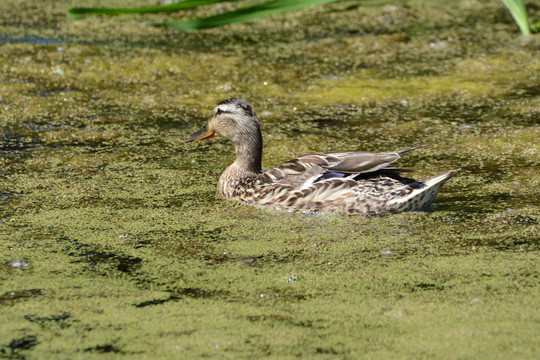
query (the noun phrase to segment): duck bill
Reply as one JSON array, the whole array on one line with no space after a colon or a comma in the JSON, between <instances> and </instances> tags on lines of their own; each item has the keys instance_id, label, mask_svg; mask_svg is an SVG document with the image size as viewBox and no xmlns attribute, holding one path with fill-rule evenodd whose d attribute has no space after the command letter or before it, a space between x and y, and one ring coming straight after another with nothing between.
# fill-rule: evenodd
<instances>
[{"instance_id":1,"label":"duck bill","mask_svg":"<svg viewBox=\"0 0 540 360\"><path fill-rule=\"evenodd\" d=\"M184 141L188 142L197 141L210 138L215 136L214 132L209 130L205 127L190 136Z\"/></svg>"}]
</instances>

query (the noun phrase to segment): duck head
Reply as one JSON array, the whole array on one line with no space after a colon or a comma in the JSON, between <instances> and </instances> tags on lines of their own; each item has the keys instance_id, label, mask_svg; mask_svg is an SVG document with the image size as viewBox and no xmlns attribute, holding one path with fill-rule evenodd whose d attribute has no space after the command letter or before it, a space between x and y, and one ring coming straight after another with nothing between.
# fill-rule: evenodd
<instances>
[{"instance_id":1,"label":"duck head","mask_svg":"<svg viewBox=\"0 0 540 360\"><path fill-rule=\"evenodd\" d=\"M245 141L249 138L258 137L260 134L260 127L258 119L255 113L251 107L244 99L232 98L220 102L213 110L212 116L209 118L207 126L188 137L185 142L197 141L210 138L218 135L230 139L236 144Z\"/></svg>"},{"instance_id":2,"label":"duck head","mask_svg":"<svg viewBox=\"0 0 540 360\"><path fill-rule=\"evenodd\" d=\"M254 111L251 107L245 100L237 98L231 98L221 102L215 107L206 127L191 135L186 139L186 143L210 138L218 135L230 139L236 147L237 163L241 164L259 172L260 168L262 149L262 138L259 121Z\"/></svg>"}]
</instances>

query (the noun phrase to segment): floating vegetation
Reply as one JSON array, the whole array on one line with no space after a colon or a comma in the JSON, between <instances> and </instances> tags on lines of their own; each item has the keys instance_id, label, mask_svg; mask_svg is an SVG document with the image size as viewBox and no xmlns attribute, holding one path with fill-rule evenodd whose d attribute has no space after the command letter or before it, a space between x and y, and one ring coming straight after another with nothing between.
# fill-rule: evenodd
<instances>
[{"instance_id":1,"label":"floating vegetation","mask_svg":"<svg viewBox=\"0 0 540 360\"><path fill-rule=\"evenodd\" d=\"M472 359L510 358L531 359L538 357L538 296L540 289L540 145L540 39L536 34L515 42L517 28L499 1L341 1L239 25L180 33L175 28L142 26L139 16L90 16L75 22L64 17L71 2L2 0L0 8L0 128L0 358L22 359L57 358L203 358L344 358L451 358ZM400 160L420 178L449 167L462 169L433 205L433 212L366 217L312 216L254 208L217 200L216 181L235 156L230 143L217 137L211 144L185 144L183 140L206 120L214 103L230 97L245 97L257 110L264 137L265 170L301 154L336 150L381 151L428 143L436 145ZM269 2L252 0L191 9L172 20L169 13L143 15L151 21L164 22L209 16ZM130 7L143 0L117 0L115 6ZM537 18L539 9L526 1L531 19ZM113 2L97 0L83 4L103 6Z\"/></svg>"}]
</instances>

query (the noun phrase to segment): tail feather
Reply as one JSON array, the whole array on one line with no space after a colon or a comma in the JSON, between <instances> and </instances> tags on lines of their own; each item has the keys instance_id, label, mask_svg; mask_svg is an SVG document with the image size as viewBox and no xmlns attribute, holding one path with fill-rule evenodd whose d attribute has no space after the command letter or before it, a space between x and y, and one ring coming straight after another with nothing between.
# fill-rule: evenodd
<instances>
[{"instance_id":1,"label":"tail feather","mask_svg":"<svg viewBox=\"0 0 540 360\"><path fill-rule=\"evenodd\" d=\"M398 149L400 150L395 150L394 153L400 154L414 150L421 148L429 147L435 145L433 144L423 144L425 145L421 145L408 148Z\"/></svg>"},{"instance_id":2,"label":"tail feather","mask_svg":"<svg viewBox=\"0 0 540 360\"><path fill-rule=\"evenodd\" d=\"M395 207L396 212L405 211L415 211L428 209L437 196L443 185L451 179L460 169L455 170L450 170L436 176L423 180L419 180L420 186L405 196L390 201L389 204Z\"/></svg>"},{"instance_id":3,"label":"tail feather","mask_svg":"<svg viewBox=\"0 0 540 360\"><path fill-rule=\"evenodd\" d=\"M427 179L419 180L428 186L430 187L439 184L443 185L451 179L456 173L460 171L460 169L453 169L455 170L450 170L443 173Z\"/></svg>"}]
</instances>

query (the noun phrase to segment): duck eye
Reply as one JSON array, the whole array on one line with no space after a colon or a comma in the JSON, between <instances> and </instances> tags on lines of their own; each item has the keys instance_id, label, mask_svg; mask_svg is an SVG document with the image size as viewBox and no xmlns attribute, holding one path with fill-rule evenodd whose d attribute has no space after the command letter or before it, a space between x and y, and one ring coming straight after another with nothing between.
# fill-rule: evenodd
<instances>
[{"instance_id":1,"label":"duck eye","mask_svg":"<svg viewBox=\"0 0 540 360\"><path fill-rule=\"evenodd\" d=\"M216 110L216 115L219 115L223 113L223 112L219 107L217 111Z\"/></svg>"}]
</instances>

